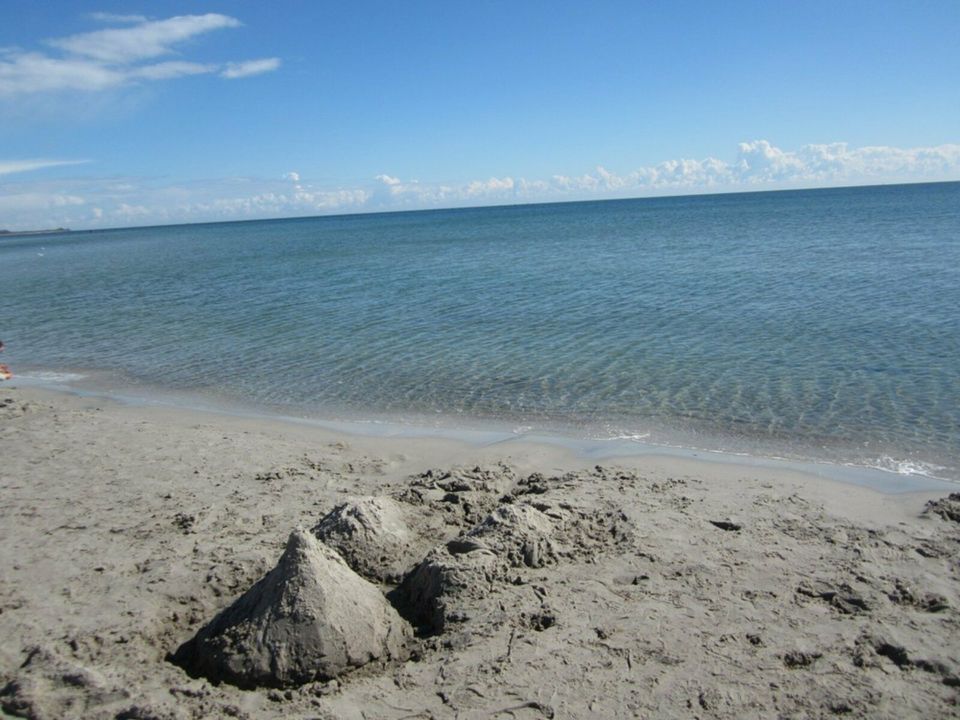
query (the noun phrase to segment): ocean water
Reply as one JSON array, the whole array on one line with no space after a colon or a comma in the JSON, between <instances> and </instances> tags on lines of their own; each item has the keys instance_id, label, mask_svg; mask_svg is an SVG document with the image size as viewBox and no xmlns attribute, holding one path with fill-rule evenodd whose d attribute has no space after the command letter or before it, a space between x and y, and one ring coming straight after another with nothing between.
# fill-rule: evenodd
<instances>
[{"instance_id":1,"label":"ocean water","mask_svg":"<svg viewBox=\"0 0 960 720\"><path fill-rule=\"evenodd\" d=\"M495 423L527 433L549 432L864 465L960 480L960 183L933 184L535 205L84 232L0 239L0 335L7 344L5 359L22 376L57 377L56 372L118 392L168 392L303 417L379 419L469 427Z\"/></svg>"}]
</instances>

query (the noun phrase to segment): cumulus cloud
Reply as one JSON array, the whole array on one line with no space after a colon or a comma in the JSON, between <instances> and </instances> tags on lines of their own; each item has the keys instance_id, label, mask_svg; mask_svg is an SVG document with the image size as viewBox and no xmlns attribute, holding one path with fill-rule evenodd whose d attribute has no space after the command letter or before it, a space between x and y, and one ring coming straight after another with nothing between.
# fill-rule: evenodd
<instances>
[{"instance_id":1,"label":"cumulus cloud","mask_svg":"<svg viewBox=\"0 0 960 720\"><path fill-rule=\"evenodd\" d=\"M468 197L480 197L501 196L505 197L512 195L515 185L514 181L511 177L499 178L493 177L484 181L473 181L467 184L463 192Z\"/></svg>"},{"instance_id":2,"label":"cumulus cloud","mask_svg":"<svg viewBox=\"0 0 960 720\"><path fill-rule=\"evenodd\" d=\"M47 46L60 52L54 54L10 48L0 49L0 98L70 90L91 92L104 90L142 81L167 80L184 76L216 73L225 78L235 79L276 70L280 64L279 57L220 63L200 63L184 60L156 60L175 53L177 44L216 30L240 27L240 21L229 16L214 13L178 16L162 20L149 20L140 16L119 16L101 13L93 16L100 22L122 25L45 41Z\"/></svg>"},{"instance_id":3,"label":"cumulus cloud","mask_svg":"<svg viewBox=\"0 0 960 720\"><path fill-rule=\"evenodd\" d=\"M425 182L384 173L359 186L329 187L306 183L299 172L292 171L272 180L233 178L188 184L165 184L133 178L47 180L4 184L0 192L0 209L5 225L13 229L59 226L79 228L330 214L336 213L677 194L918 181L960 180L960 144L913 148L877 146L853 148L844 143L813 144L789 151L759 139L733 147L729 158L674 159L618 173L601 165L589 172L543 178L495 177L458 183ZM52 160L0 161L0 172L14 173L67 162Z\"/></svg>"},{"instance_id":4,"label":"cumulus cloud","mask_svg":"<svg viewBox=\"0 0 960 720\"><path fill-rule=\"evenodd\" d=\"M545 188L540 186L537 191L548 195L551 191L563 195L590 195L603 194L617 196L672 192L699 192L866 183L960 179L960 145L950 144L933 147L905 149L890 147L851 148L845 143L811 144L794 151L783 150L764 140L739 143L735 158L730 161L710 157L702 159L676 159L618 174L599 166L594 172L576 176L554 176Z\"/></svg>"},{"instance_id":5,"label":"cumulus cloud","mask_svg":"<svg viewBox=\"0 0 960 720\"><path fill-rule=\"evenodd\" d=\"M358 189L313 190L301 188L291 192L266 192L243 196L221 197L180 206L180 211L191 217L210 219L237 219L271 217L278 217L286 215L297 215L320 214L361 208L369 197L367 191Z\"/></svg>"},{"instance_id":6,"label":"cumulus cloud","mask_svg":"<svg viewBox=\"0 0 960 720\"><path fill-rule=\"evenodd\" d=\"M227 63L226 68L219 74L223 77L229 79L237 79L265 73L273 71L279 68L281 64L281 59L274 57L266 58L235 63Z\"/></svg>"},{"instance_id":7,"label":"cumulus cloud","mask_svg":"<svg viewBox=\"0 0 960 720\"><path fill-rule=\"evenodd\" d=\"M51 211L57 211L70 206L83 206L86 201L83 197L74 195L54 193L34 192L21 192L17 193L0 195L0 212L3 212L5 217L18 214L22 215L28 213L47 213Z\"/></svg>"},{"instance_id":8,"label":"cumulus cloud","mask_svg":"<svg viewBox=\"0 0 960 720\"><path fill-rule=\"evenodd\" d=\"M387 209L399 209L442 206L454 202L456 189L447 185L423 183L415 179L404 181L399 178L386 174L380 174L374 178L379 184L371 195L369 203L372 208Z\"/></svg>"},{"instance_id":9,"label":"cumulus cloud","mask_svg":"<svg viewBox=\"0 0 960 720\"><path fill-rule=\"evenodd\" d=\"M87 162L86 160L64 160L42 159L28 159L26 160L0 160L0 175L4 175L24 172L51 167L80 164Z\"/></svg>"},{"instance_id":10,"label":"cumulus cloud","mask_svg":"<svg viewBox=\"0 0 960 720\"><path fill-rule=\"evenodd\" d=\"M363 210L370 197L370 190L363 188L328 188L291 184L289 179L264 180L233 178L180 184L140 178L42 180L0 187L0 227L13 230L60 226L73 229L266 218L271 217L316 215Z\"/></svg>"}]
</instances>

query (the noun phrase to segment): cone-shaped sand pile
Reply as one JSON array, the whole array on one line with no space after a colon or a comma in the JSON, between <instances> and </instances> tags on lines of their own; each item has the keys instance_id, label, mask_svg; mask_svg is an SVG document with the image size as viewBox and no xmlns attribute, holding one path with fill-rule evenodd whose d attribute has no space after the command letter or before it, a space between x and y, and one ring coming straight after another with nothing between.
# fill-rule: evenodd
<instances>
[{"instance_id":1,"label":"cone-shaped sand pile","mask_svg":"<svg viewBox=\"0 0 960 720\"><path fill-rule=\"evenodd\" d=\"M173 660L192 674L245 687L264 686L288 686L334 677L376 659L405 658L405 642L411 631L377 588L353 572L338 554L305 531L299 529L291 534L285 551L275 568L174 653Z\"/></svg>"}]
</instances>

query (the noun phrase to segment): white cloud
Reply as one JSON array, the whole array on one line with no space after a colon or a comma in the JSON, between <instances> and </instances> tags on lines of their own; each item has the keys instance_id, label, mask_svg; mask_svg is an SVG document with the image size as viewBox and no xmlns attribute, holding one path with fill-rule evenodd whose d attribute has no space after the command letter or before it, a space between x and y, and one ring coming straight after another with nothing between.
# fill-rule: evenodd
<instances>
[{"instance_id":1,"label":"white cloud","mask_svg":"<svg viewBox=\"0 0 960 720\"><path fill-rule=\"evenodd\" d=\"M81 60L66 60L49 57L38 53L8 54L0 57L0 96L9 96L74 89L95 91L107 89L122 84L126 78L124 73L97 63Z\"/></svg>"},{"instance_id":2,"label":"white cloud","mask_svg":"<svg viewBox=\"0 0 960 720\"><path fill-rule=\"evenodd\" d=\"M247 196L221 197L182 205L177 209L186 216L198 219L239 219L318 214L360 209L369 197L367 191L359 189L313 190L300 188L291 193L270 191Z\"/></svg>"},{"instance_id":3,"label":"white cloud","mask_svg":"<svg viewBox=\"0 0 960 720\"><path fill-rule=\"evenodd\" d=\"M281 59L273 57L235 63L233 62L227 63L226 68L219 74L223 77L229 79L237 79L265 73L273 71L279 68L281 64Z\"/></svg>"},{"instance_id":4,"label":"white cloud","mask_svg":"<svg viewBox=\"0 0 960 720\"><path fill-rule=\"evenodd\" d=\"M738 147L738 160L736 166L741 175L749 176L756 180L775 180L796 175L805 171L805 163L795 154L785 152L773 146L767 140L758 140L748 143L740 143ZM719 165L720 170L725 170L725 166Z\"/></svg>"},{"instance_id":5,"label":"white cloud","mask_svg":"<svg viewBox=\"0 0 960 720\"><path fill-rule=\"evenodd\" d=\"M182 61L169 61L145 66L133 69L128 73L128 77L155 80L170 79L178 77L203 74L213 72L217 69L217 65L195 63Z\"/></svg>"},{"instance_id":6,"label":"white cloud","mask_svg":"<svg viewBox=\"0 0 960 720\"><path fill-rule=\"evenodd\" d=\"M80 164L86 163L86 160L63 160L41 159L30 159L28 160L12 160L6 161L0 160L0 175L4 175L29 171L51 167Z\"/></svg>"},{"instance_id":7,"label":"white cloud","mask_svg":"<svg viewBox=\"0 0 960 720\"><path fill-rule=\"evenodd\" d=\"M4 229L25 229L57 226L78 228L250 219L282 216L311 215L362 210L370 197L369 190L362 188L321 188L296 184L291 187L289 178L268 181L245 178L232 178L187 184L166 184L135 178L110 178L36 182L9 189L9 196L0 190L0 215Z\"/></svg>"},{"instance_id":8,"label":"white cloud","mask_svg":"<svg viewBox=\"0 0 960 720\"><path fill-rule=\"evenodd\" d=\"M673 192L704 192L726 190L797 187L867 183L924 181L960 179L960 145L944 145L933 147L906 149L890 147L868 147L852 149L843 143L805 145L796 151L786 151L764 140L739 143L736 158L730 162L715 158L669 160L618 175L602 167L578 177L554 176L546 188L538 187L538 194L548 195L552 192L570 196L624 196Z\"/></svg>"},{"instance_id":9,"label":"white cloud","mask_svg":"<svg viewBox=\"0 0 960 720\"><path fill-rule=\"evenodd\" d=\"M508 177L500 179L494 177L484 181L472 181L465 187L463 191L466 197L492 197L490 196L505 197L511 195L514 188L514 182L512 178Z\"/></svg>"},{"instance_id":10,"label":"white cloud","mask_svg":"<svg viewBox=\"0 0 960 720\"><path fill-rule=\"evenodd\" d=\"M143 205L132 205L125 203L120 203L113 211L112 215L117 218L122 218L128 221L134 221L150 216L150 209ZM93 208L94 212L98 208Z\"/></svg>"},{"instance_id":11,"label":"white cloud","mask_svg":"<svg viewBox=\"0 0 960 720\"><path fill-rule=\"evenodd\" d=\"M101 91L141 81L167 80L184 76L216 73L225 78L241 78L274 70L280 66L280 58L269 58L221 63L200 63L184 60L149 61L175 53L175 45L215 30L240 27L240 21L229 16L211 13L203 15L189 15L151 21L139 16L94 15L100 22L129 24L124 27L113 27L45 41L47 45L60 51L56 54L10 48L0 48L0 98L71 90L90 92Z\"/></svg>"},{"instance_id":12,"label":"white cloud","mask_svg":"<svg viewBox=\"0 0 960 720\"><path fill-rule=\"evenodd\" d=\"M625 180L615 174L608 171L603 166L598 166L596 169L597 174L604 187L609 190L616 190L624 186Z\"/></svg>"},{"instance_id":13,"label":"white cloud","mask_svg":"<svg viewBox=\"0 0 960 720\"><path fill-rule=\"evenodd\" d=\"M124 178L6 181L0 190L0 216L8 229L63 226L73 228L155 224L425 208L747 190L919 181L960 180L960 144L916 148L872 147L852 148L843 143L811 144L789 152L763 140L741 143L727 160L715 158L671 160L619 173L599 165L593 172L531 179L505 176L458 183L430 183L382 173L362 186L324 187L305 182L295 170L275 179L228 178L189 184L166 184L134 178ZM23 172L66 162L53 160L0 161L0 173Z\"/></svg>"},{"instance_id":14,"label":"white cloud","mask_svg":"<svg viewBox=\"0 0 960 720\"><path fill-rule=\"evenodd\" d=\"M16 214L33 213L59 210L66 207L84 205L86 201L83 197L68 194L33 192L22 192L0 195L0 212L6 214Z\"/></svg>"},{"instance_id":15,"label":"white cloud","mask_svg":"<svg viewBox=\"0 0 960 720\"><path fill-rule=\"evenodd\" d=\"M103 63L124 64L173 53L172 46L200 34L218 29L237 27L242 24L234 18L213 13L202 15L179 16L160 21L144 21L127 28L112 28L55 39L48 40L47 44L72 54L90 58Z\"/></svg>"}]
</instances>

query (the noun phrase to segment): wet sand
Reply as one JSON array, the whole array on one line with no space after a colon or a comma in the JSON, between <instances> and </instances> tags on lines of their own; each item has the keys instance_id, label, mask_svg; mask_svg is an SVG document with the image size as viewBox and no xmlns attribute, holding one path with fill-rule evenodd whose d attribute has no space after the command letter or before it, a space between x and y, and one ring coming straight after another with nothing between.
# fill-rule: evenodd
<instances>
[{"instance_id":1,"label":"wet sand","mask_svg":"<svg viewBox=\"0 0 960 720\"><path fill-rule=\"evenodd\" d=\"M652 456L593 463L556 446L515 444L478 447L451 440L358 437L302 425L163 407L132 406L6 384L0 387L0 514L0 706L7 715L41 718L269 718L910 717L953 717L960 688L960 525L949 512L924 512L927 503L945 493L886 494L795 472ZM166 657L273 568L294 528L311 528L348 497L369 495L418 500L416 511L438 545L470 532L505 504L541 513L561 529L536 559L513 562L448 600L442 620L410 641L411 659L371 663L340 678L283 689L243 689L190 676Z\"/></svg>"}]
</instances>

